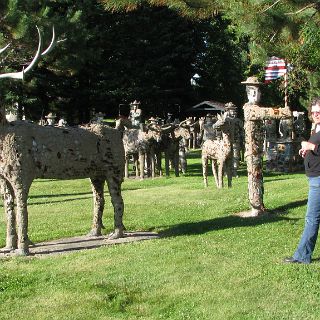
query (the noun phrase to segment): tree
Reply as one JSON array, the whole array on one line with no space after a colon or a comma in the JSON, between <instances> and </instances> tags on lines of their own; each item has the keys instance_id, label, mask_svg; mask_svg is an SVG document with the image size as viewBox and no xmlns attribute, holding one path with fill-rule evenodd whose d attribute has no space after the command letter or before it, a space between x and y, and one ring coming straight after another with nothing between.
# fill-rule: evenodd
<instances>
[{"instance_id":1,"label":"tree","mask_svg":"<svg viewBox=\"0 0 320 320\"><path fill-rule=\"evenodd\" d=\"M148 6L143 6L133 12L113 14L109 31L106 35L106 42L113 45L105 51L108 64L108 82L106 86L109 99L126 104L135 99L143 101L143 108L149 112L161 116L175 105L185 106L190 99L191 86L190 80L194 72L193 64L195 60L199 40L194 28L195 22L183 18L173 11L163 7L152 8Z\"/></svg>"},{"instance_id":2,"label":"tree","mask_svg":"<svg viewBox=\"0 0 320 320\"><path fill-rule=\"evenodd\" d=\"M198 31L201 35L203 48L199 50L196 65L196 71L199 76L196 88L199 96L201 100L217 100L223 102L227 102L232 101L238 105L243 101L244 93L243 86L239 83L241 82L248 63L247 55L248 49L248 44L246 39L242 37L238 37L234 31L230 20L224 18L218 14L214 19L209 19L198 21Z\"/></svg>"},{"instance_id":3,"label":"tree","mask_svg":"<svg viewBox=\"0 0 320 320\"><path fill-rule=\"evenodd\" d=\"M94 84L91 88L91 83L95 83L97 73L89 69L92 62L97 70L100 62L99 51L89 46L93 37L98 38L97 26L91 17L97 18L101 14L106 14L100 5L87 0L78 1L76 5L71 0L45 2L37 1L6 0L2 4L2 25L0 37L1 42L11 40L13 48L18 48L19 52L13 55L19 58L20 63L13 59L5 59L6 71L10 68L21 68L25 61L29 61L32 54L30 48L34 48L35 23L40 25L42 29L50 30L54 24L58 38L68 40L59 44L55 49L35 71L31 81L26 80L18 91L15 83L1 83L6 103L11 104L22 99L27 113L32 119L39 119L40 115L49 111L55 111L62 115L69 115L69 123L87 121L91 103L90 99L93 95Z\"/></svg>"},{"instance_id":4,"label":"tree","mask_svg":"<svg viewBox=\"0 0 320 320\"><path fill-rule=\"evenodd\" d=\"M117 115L119 104L127 104L135 99L141 99L146 113L157 113L161 116L170 109L176 111L185 109L197 101L196 98L230 100L229 93L235 93L234 84L238 85L239 79L235 79L236 68L235 64L241 65L238 60L232 65L233 58L238 57L241 50L236 50L237 42L228 22L219 17L200 21L182 16L175 11L163 6L152 7L143 2L135 11L108 13L98 2L86 0L77 1L63 0L46 2L40 1L5 0L1 4L3 11L0 38L0 45L4 45L11 39L13 47L19 50L5 60L5 70L22 68L31 58L34 53L35 41L35 24L39 25L47 36L46 43L50 40L49 31L54 23L58 39L68 39L59 44L52 53L37 67L31 80L27 79L22 85L15 82L1 83L6 104L12 104L17 101L24 105L28 118L37 119L50 111L56 112L60 116L68 116L68 123L88 121L91 110L102 111L109 115ZM201 75L200 86L192 91L190 80L197 70ZM228 60L228 67L224 69L222 55Z\"/></svg>"},{"instance_id":5,"label":"tree","mask_svg":"<svg viewBox=\"0 0 320 320\"><path fill-rule=\"evenodd\" d=\"M320 78L319 71L320 60L318 58L320 50L317 39L319 32L320 17L319 15L320 5L318 1L294 0L279 0L267 1L255 0L251 1L227 0L218 1L206 0L149 0L148 2L154 5L166 5L176 10L181 14L199 18L210 17L219 13L231 20L239 35L250 38L249 58L251 62L247 74L253 74L263 76L263 68L267 57L274 55L287 59L294 68L290 75L289 92L293 103L299 102L305 106L307 102L315 93L315 79ZM142 1L137 0L108 1L102 0L106 8L113 10L134 10ZM276 97L274 103L279 102L279 96L274 89L279 87L279 83L268 89Z\"/></svg>"}]
</instances>

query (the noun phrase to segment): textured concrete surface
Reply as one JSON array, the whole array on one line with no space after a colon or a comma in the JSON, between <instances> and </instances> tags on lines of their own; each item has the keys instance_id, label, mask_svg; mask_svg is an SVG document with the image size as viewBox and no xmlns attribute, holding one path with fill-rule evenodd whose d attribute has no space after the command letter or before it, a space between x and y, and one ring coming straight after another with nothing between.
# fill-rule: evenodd
<instances>
[{"instance_id":1,"label":"textured concrete surface","mask_svg":"<svg viewBox=\"0 0 320 320\"><path fill-rule=\"evenodd\" d=\"M140 232L126 232L124 237L119 239L109 240L107 235L98 237L81 236L61 239L45 242L40 243L36 243L34 246L30 246L30 256L39 257L47 256L57 254L64 254L72 251L76 251L92 249L97 248L102 246L119 244L128 243L136 241L156 239L160 237L157 233L149 232ZM0 249L0 258L4 258L16 255L14 252L9 252L4 249Z\"/></svg>"}]
</instances>

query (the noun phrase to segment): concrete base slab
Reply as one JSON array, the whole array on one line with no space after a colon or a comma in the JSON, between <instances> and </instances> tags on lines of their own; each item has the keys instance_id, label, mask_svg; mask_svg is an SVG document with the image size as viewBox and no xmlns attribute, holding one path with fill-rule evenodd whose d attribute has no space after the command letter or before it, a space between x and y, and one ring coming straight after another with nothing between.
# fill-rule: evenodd
<instances>
[{"instance_id":1,"label":"concrete base slab","mask_svg":"<svg viewBox=\"0 0 320 320\"><path fill-rule=\"evenodd\" d=\"M153 232L146 232L140 231L138 232L125 232L124 238L109 240L108 235L96 237L88 236L81 236L69 238L60 239L52 241L37 243L29 248L30 252L30 256L38 257L57 254L61 254L73 251L85 250L90 249L97 248L102 246L118 244L144 240L148 240L160 238L158 234ZM14 252L9 252L4 248L0 250L0 258L15 256Z\"/></svg>"},{"instance_id":2,"label":"concrete base slab","mask_svg":"<svg viewBox=\"0 0 320 320\"><path fill-rule=\"evenodd\" d=\"M251 218L260 217L264 215L267 215L268 213L267 211L255 212L257 211L247 210L249 211L244 211L236 213L233 215L238 216L244 218Z\"/></svg>"}]
</instances>

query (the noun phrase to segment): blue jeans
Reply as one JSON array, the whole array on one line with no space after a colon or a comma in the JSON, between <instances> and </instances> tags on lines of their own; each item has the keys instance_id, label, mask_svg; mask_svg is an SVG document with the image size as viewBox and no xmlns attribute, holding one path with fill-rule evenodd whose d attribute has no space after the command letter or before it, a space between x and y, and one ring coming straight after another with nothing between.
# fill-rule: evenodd
<instances>
[{"instance_id":1,"label":"blue jeans","mask_svg":"<svg viewBox=\"0 0 320 320\"><path fill-rule=\"evenodd\" d=\"M309 177L309 191L308 198L307 211L305 221L305 225L303 233L301 239L297 248L292 258L305 263L310 263L312 254L314 250L318 235L319 226L320 220L320 176L316 177Z\"/></svg>"}]
</instances>

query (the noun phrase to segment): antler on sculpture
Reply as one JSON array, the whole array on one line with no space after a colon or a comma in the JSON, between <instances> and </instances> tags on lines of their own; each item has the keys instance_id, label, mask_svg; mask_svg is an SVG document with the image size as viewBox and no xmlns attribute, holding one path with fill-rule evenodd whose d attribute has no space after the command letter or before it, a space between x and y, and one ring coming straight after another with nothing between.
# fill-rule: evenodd
<instances>
[{"instance_id":1,"label":"antler on sculpture","mask_svg":"<svg viewBox=\"0 0 320 320\"><path fill-rule=\"evenodd\" d=\"M7 44L4 48L0 49L0 54L6 50L10 45L10 44L11 43Z\"/></svg>"},{"instance_id":2,"label":"antler on sculpture","mask_svg":"<svg viewBox=\"0 0 320 320\"><path fill-rule=\"evenodd\" d=\"M45 55L49 53L55 46L57 42L55 38L55 33L54 28L53 26L52 35L52 39L50 44L48 48L41 53L42 49L42 40L41 33L38 27L36 26L38 32L39 38L39 42L37 51L33 59L29 65L21 71L19 72L14 72L10 73L0 74L0 79L8 78L19 79L23 80L26 73L33 69L40 59L40 57ZM9 44L6 47L0 50L0 53L4 51L8 48Z\"/></svg>"},{"instance_id":3,"label":"antler on sculpture","mask_svg":"<svg viewBox=\"0 0 320 320\"><path fill-rule=\"evenodd\" d=\"M58 41L56 41L55 34L54 25L52 28L52 39L49 46L48 47L48 48L41 53L41 56L43 56L47 54L53 50L53 49L56 45Z\"/></svg>"}]
</instances>

